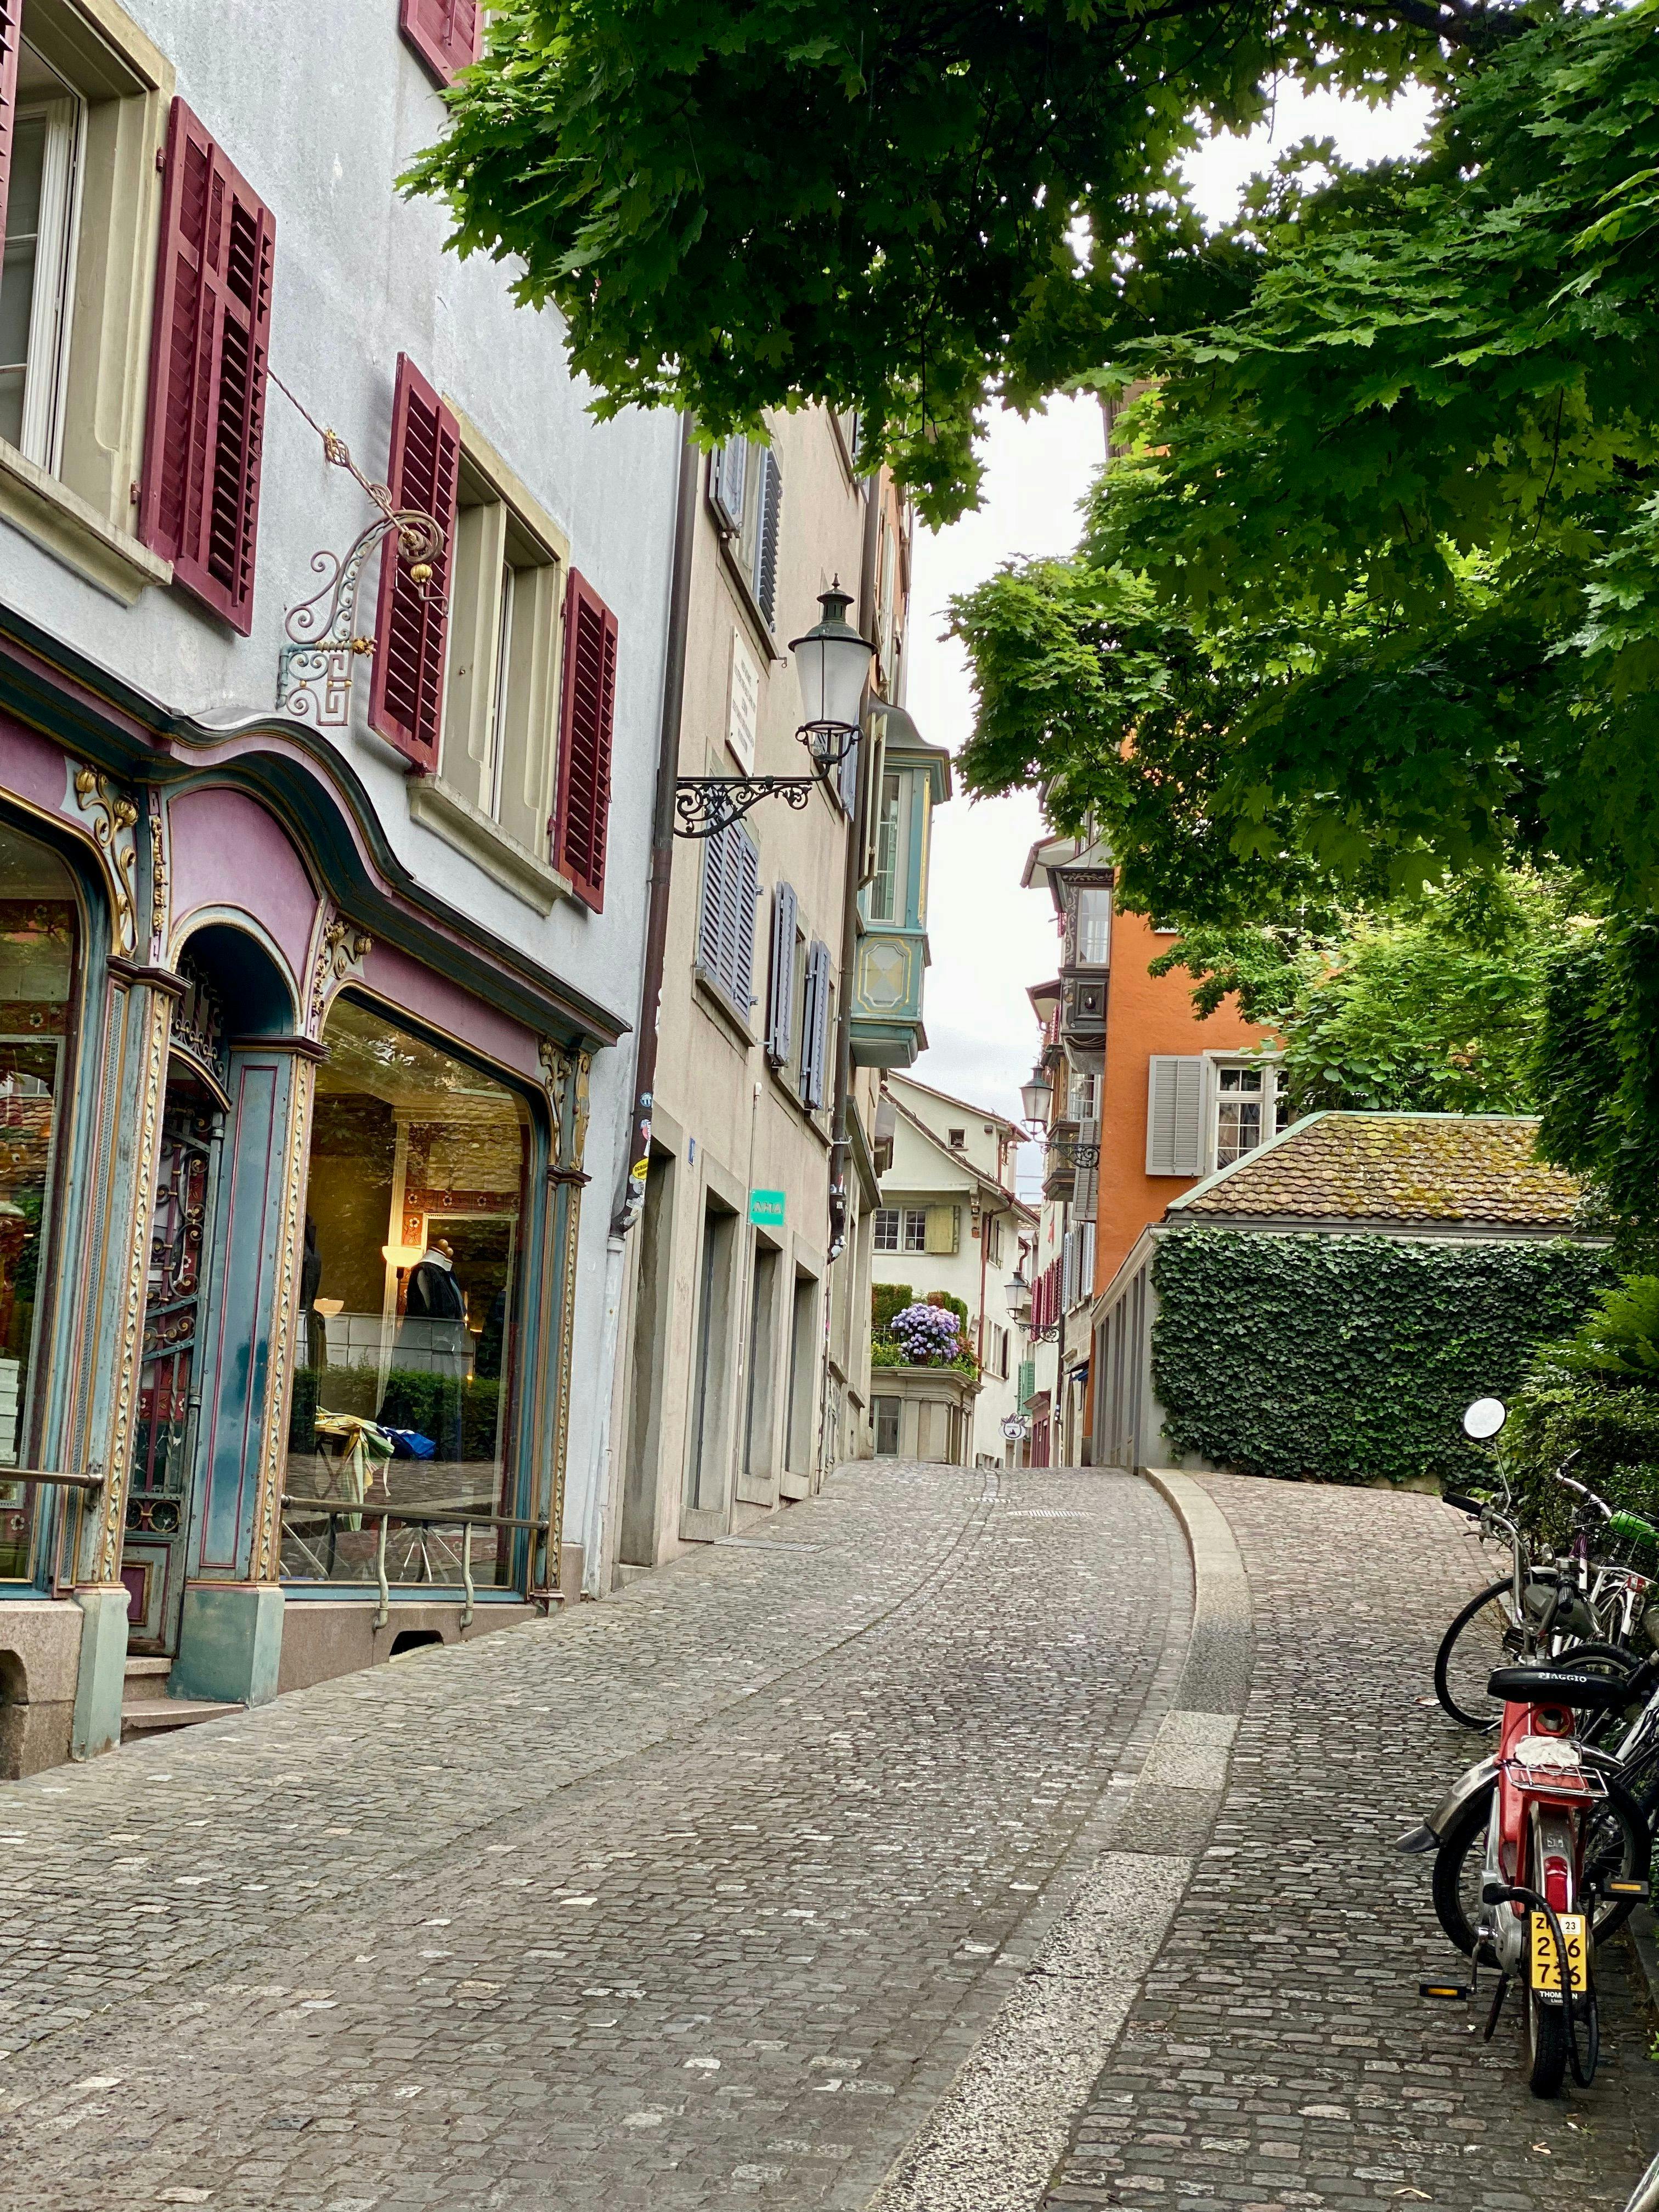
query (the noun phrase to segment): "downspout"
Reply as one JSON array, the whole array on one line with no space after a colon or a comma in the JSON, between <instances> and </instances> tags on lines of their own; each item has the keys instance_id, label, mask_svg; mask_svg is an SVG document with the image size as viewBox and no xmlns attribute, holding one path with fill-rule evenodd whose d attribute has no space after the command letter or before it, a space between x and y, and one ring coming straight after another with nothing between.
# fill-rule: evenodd
<instances>
[{"instance_id":1,"label":"downspout","mask_svg":"<svg viewBox=\"0 0 1659 2212\"><path fill-rule=\"evenodd\" d=\"M682 413L659 741L653 812L646 928L629 1133L608 1232L599 1374L610 1386L602 1390L584 1533L583 1595L600 1596L611 1474L611 1436L617 1342L627 1238L642 1210L649 1164L662 981L665 967L673 854L674 803L683 710L699 460L690 413Z\"/></svg>"},{"instance_id":2,"label":"downspout","mask_svg":"<svg viewBox=\"0 0 1659 2212\"><path fill-rule=\"evenodd\" d=\"M867 837L868 777L864 759L860 757L844 891L840 965L842 986L836 1033L835 1098L830 1161L830 1261L833 1264L846 1247L849 1214L850 1136L848 1120L850 1098L853 979L857 948L857 913L861 863ZM858 602L860 629L869 637L876 635L872 618L879 514L879 473L870 477L866 506ZM855 1332L862 1323L855 1315L851 1321ZM861 741L866 746L872 742L867 728Z\"/></svg>"}]
</instances>

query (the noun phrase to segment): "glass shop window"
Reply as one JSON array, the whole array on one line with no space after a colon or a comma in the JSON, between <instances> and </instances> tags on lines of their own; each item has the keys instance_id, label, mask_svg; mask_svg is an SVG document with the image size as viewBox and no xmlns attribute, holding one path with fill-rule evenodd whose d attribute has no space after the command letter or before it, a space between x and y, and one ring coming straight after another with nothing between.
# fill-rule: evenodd
<instances>
[{"instance_id":1,"label":"glass shop window","mask_svg":"<svg viewBox=\"0 0 1659 2212\"><path fill-rule=\"evenodd\" d=\"M514 1376L529 1121L525 1103L508 1087L346 998L331 1012L313 1104L295 1378L285 1492L283 1572L289 1581L374 1581L381 1516L337 1509L392 1502L414 1517L390 1520L385 1567L392 1583L460 1584L465 1537L455 1514L515 1516L515 1486L505 1463ZM471 1575L478 1586L511 1584L523 1546L511 1529L475 1524L470 1541Z\"/></svg>"},{"instance_id":2,"label":"glass shop window","mask_svg":"<svg viewBox=\"0 0 1659 2212\"><path fill-rule=\"evenodd\" d=\"M29 1579L33 1571L35 1486L7 1477L6 1469L40 1463L30 1456L33 1388L41 1362L40 1333L56 1160L64 1103L77 939L76 907L70 872L50 852L0 825L0 1583Z\"/></svg>"}]
</instances>

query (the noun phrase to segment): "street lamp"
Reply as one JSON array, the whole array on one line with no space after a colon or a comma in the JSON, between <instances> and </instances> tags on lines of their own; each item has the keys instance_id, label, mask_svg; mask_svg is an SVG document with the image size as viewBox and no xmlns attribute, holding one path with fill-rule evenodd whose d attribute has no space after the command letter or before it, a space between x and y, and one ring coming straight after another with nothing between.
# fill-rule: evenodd
<instances>
[{"instance_id":1,"label":"street lamp","mask_svg":"<svg viewBox=\"0 0 1659 2212\"><path fill-rule=\"evenodd\" d=\"M819 767L825 770L838 765L857 737L864 691L875 647L847 623L846 613L852 596L841 589L837 578L818 598L823 615L806 634L791 641L805 717L799 734L808 744Z\"/></svg>"},{"instance_id":2,"label":"street lamp","mask_svg":"<svg viewBox=\"0 0 1659 2212\"><path fill-rule=\"evenodd\" d=\"M1011 1314L1017 1316L1024 1308L1029 1307L1031 1294L1030 1286L1022 1273L1018 1269L1005 1285L1005 1297L1007 1308Z\"/></svg>"},{"instance_id":3,"label":"street lamp","mask_svg":"<svg viewBox=\"0 0 1659 2212\"><path fill-rule=\"evenodd\" d=\"M1054 1097L1054 1084L1040 1061L1027 1083L1021 1086L1023 1112L1028 1126L1040 1126L1046 1128Z\"/></svg>"}]
</instances>

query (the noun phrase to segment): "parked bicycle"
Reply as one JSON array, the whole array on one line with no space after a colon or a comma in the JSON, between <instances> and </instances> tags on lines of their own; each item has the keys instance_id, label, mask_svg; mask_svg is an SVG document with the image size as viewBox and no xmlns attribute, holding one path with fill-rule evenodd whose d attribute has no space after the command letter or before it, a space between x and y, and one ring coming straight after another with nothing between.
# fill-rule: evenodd
<instances>
[{"instance_id":1,"label":"parked bicycle","mask_svg":"<svg viewBox=\"0 0 1659 2212\"><path fill-rule=\"evenodd\" d=\"M1445 1501L1478 1520L1482 1540L1501 1540L1510 1550L1510 1572L1470 1598L1449 1626L1436 1656L1433 1687L1443 1711L1464 1726L1490 1732L1498 1726L1502 1708L1486 1686L1495 1667L1533 1656L1571 1657L1580 1671L1618 1672L1641 1656L1659 1615L1652 1574L1640 1571L1659 1560L1659 1530L1641 1516L1616 1509L1565 1472L1573 1455L1556 1472L1555 1480L1580 1499L1565 1553L1534 1558L1514 1509L1511 1489L1500 1468L1494 1470L1495 1497L1449 1493ZM1500 1400L1475 1401L1462 1417L1466 1433L1479 1442L1495 1437L1507 1416Z\"/></svg>"}]
</instances>

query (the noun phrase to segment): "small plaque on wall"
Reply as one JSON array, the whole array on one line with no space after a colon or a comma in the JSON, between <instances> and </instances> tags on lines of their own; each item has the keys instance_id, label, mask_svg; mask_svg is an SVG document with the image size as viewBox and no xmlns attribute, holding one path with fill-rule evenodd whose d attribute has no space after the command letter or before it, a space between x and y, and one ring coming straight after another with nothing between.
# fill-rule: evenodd
<instances>
[{"instance_id":1,"label":"small plaque on wall","mask_svg":"<svg viewBox=\"0 0 1659 2212\"><path fill-rule=\"evenodd\" d=\"M761 672L757 662L738 631L732 633L727 739L727 746L744 774L751 772L754 764Z\"/></svg>"}]
</instances>

